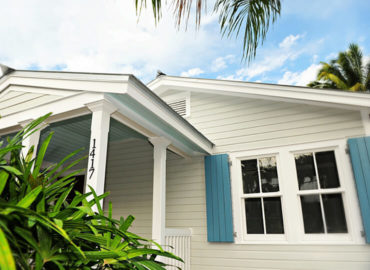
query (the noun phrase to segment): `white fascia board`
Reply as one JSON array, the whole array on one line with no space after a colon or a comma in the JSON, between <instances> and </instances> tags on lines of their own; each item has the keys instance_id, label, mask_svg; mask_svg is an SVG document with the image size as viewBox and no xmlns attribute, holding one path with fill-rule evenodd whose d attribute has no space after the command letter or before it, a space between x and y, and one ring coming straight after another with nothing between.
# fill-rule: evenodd
<instances>
[{"instance_id":1,"label":"white fascia board","mask_svg":"<svg viewBox=\"0 0 370 270\"><path fill-rule=\"evenodd\" d=\"M11 128L15 128L20 125L17 123L30 119L36 119L39 117L51 112L53 113L48 122L55 122L69 118L71 118L91 113L87 108L85 104L94 102L100 100L104 99L104 93L92 93L86 92L84 93L80 93L68 97L64 97L46 104L12 114L10 114L0 119L0 134L3 130L7 130Z\"/></svg>"},{"instance_id":2,"label":"white fascia board","mask_svg":"<svg viewBox=\"0 0 370 270\"><path fill-rule=\"evenodd\" d=\"M213 148L214 144L209 140L194 127L188 122L179 115L171 108L160 98L149 89L145 87L140 87L135 83L130 84L127 94L134 99L140 103L157 116L164 121L188 138L194 143L196 144L209 154L213 153Z\"/></svg>"},{"instance_id":3,"label":"white fascia board","mask_svg":"<svg viewBox=\"0 0 370 270\"><path fill-rule=\"evenodd\" d=\"M192 156L197 155L197 153L182 143L176 138L172 137L161 129L156 126L156 124L150 121L141 115L129 108L125 106L119 101L114 97L106 94L106 99L111 103L117 108L116 115L118 113L127 117L130 121L134 122L136 126L143 127L141 128L137 128L130 126L129 127L142 134L147 137L149 133L155 136L161 136L166 138L170 140L172 145L182 150L188 155ZM120 117L114 116L114 118L118 118L118 122ZM148 131L143 133L143 129Z\"/></svg>"},{"instance_id":4,"label":"white fascia board","mask_svg":"<svg viewBox=\"0 0 370 270\"><path fill-rule=\"evenodd\" d=\"M274 100L279 101L291 102L333 107L355 110L359 110L362 108L370 108L370 94L364 93L354 93L345 91L316 89L305 87L277 85L273 85L258 83L254 83L209 79L200 79L163 76L147 84L155 93L163 93L168 90L187 91L202 92L225 95Z\"/></svg>"},{"instance_id":5,"label":"white fascia board","mask_svg":"<svg viewBox=\"0 0 370 270\"><path fill-rule=\"evenodd\" d=\"M123 93L127 91L129 75L98 74L68 73L48 72L15 71L3 77L0 81L0 93L2 92L10 86L27 87L33 87L37 91L36 89L46 89L51 95L53 91L58 91L62 90L67 91L81 91L100 92Z\"/></svg>"}]
</instances>

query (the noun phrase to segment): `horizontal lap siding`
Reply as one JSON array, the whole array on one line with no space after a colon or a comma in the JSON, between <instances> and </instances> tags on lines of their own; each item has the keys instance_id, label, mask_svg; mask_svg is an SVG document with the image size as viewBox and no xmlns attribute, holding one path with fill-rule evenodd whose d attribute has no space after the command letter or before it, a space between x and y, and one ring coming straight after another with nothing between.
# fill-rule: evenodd
<instances>
[{"instance_id":1,"label":"horizontal lap siding","mask_svg":"<svg viewBox=\"0 0 370 270\"><path fill-rule=\"evenodd\" d=\"M132 140L124 142L115 142L109 143L107 162L107 170L105 190L111 193L105 203L105 209L108 205L107 201L111 201L113 205L113 215L116 219L122 216L126 218L129 215L133 215L135 218L131 231L138 234L143 237L150 238L152 225L152 201L153 187L152 183L153 175L153 150L149 143L143 140Z\"/></svg>"},{"instance_id":2,"label":"horizontal lap siding","mask_svg":"<svg viewBox=\"0 0 370 270\"><path fill-rule=\"evenodd\" d=\"M18 91L11 91L0 98L0 115L3 116L33 108L56 100L60 98L60 96L51 95L35 93L22 92Z\"/></svg>"},{"instance_id":3,"label":"horizontal lap siding","mask_svg":"<svg viewBox=\"0 0 370 270\"><path fill-rule=\"evenodd\" d=\"M240 245L225 243L207 243L207 230L205 189L204 163L203 158L194 158L190 160L168 160L167 167L167 227L176 228L193 228L191 247L191 260L192 270L229 270L234 269L238 270L271 269L313 270L317 269L328 270L347 269L366 270L370 269L370 247L362 245L251 245Z\"/></svg>"},{"instance_id":4,"label":"horizontal lap siding","mask_svg":"<svg viewBox=\"0 0 370 270\"><path fill-rule=\"evenodd\" d=\"M229 270L280 269L311 270L352 269L361 270L370 269L370 246L361 245L242 245L223 243L207 243L207 232L204 163L203 158L194 158L190 160L168 160L167 171L167 227L193 228L191 258L192 270ZM360 114L352 111L298 104L260 100L246 99L235 97L197 93L191 93L191 115L186 119L217 145L216 153L228 153L283 145L298 144L357 136L362 136L364 132L361 121Z\"/></svg>"},{"instance_id":5,"label":"horizontal lap siding","mask_svg":"<svg viewBox=\"0 0 370 270\"><path fill-rule=\"evenodd\" d=\"M201 93L192 93L191 98L191 116L187 119L199 130L213 142L216 144L216 152L220 153L256 149L263 147L274 147L282 145L306 143L324 140L340 139L346 137L361 136L364 132L359 112L301 104L290 103L242 98L238 97L227 97L220 95L213 95Z\"/></svg>"}]
</instances>

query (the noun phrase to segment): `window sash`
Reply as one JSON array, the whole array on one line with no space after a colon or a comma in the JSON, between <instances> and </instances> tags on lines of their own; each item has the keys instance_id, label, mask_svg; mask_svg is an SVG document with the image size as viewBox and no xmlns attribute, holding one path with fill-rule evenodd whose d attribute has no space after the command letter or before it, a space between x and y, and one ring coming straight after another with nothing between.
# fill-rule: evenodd
<instances>
[{"instance_id":1,"label":"window sash","mask_svg":"<svg viewBox=\"0 0 370 270\"><path fill-rule=\"evenodd\" d=\"M304 245L309 244L326 245L349 244L363 244L364 240L359 232L362 230L362 222L360 213L357 204L357 197L356 188L352 180L351 166L349 158L346 153L347 139L334 140L299 144L248 150L230 153L230 157L232 162L231 169L231 176L234 228L236 233L235 244L300 244ZM305 234L300 199L300 195L321 194L330 194L333 193L341 193L348 233L310 234ZM338 174L339 187L326 189L314 190L306 190L300 191L297 179L296 166L294 156L296 154L323 152L324 151L334 151ZM265 196L281 196L281 201L284 226L284 234L252 235L246 233L246 224L244 203L244 199L254 197L263 197ZM243 184L241 169L241 161L266 157L267 156L275 156L277 161L277 169L279 177L279 193L271 193L243 194L241 188Z\"/></svg>"}]
</instances>

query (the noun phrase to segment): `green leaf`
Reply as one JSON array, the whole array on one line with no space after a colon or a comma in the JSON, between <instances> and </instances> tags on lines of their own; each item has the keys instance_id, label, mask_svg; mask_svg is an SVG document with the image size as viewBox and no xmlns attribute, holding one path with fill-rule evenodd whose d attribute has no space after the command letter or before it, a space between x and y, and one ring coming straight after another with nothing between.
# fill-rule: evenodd
<instances>
[{"instance_id":1,"label":"green leaf","mask_svg":"<svg viewBox=\"0 0 370 270\"><path fill-rule=\"evenodd\" d=\"M20 207L27 208L35 201L38 195L39 195L43 188L42 186L38 186L29 193L21 200L18 202L16 206Z\"/></svg>"},{"instance_id":2,"label":"green leaf","mask_svg":"<svg viewBox=\"0 0 370 270\"><path fill-rule=\"evenodd\" d=\"M8 242L4 233L2 229L0 227L0 265L2 270L16 270L15 262Z\"/></svg>"},{"instance_id":3,"label":"green leaf","mask_svg":"<svg viewBox=\"0 0 370 270\"><path fill-rule=\"evenodd\" d=\"M135 265L141 265L145 267L145 269L156 270L166 270L165 268L160 265L156 262L152 261L138 261L133 263Z\"/></svg>"},{"instance_id":4,"label":"green leaf","mask_svg":"<svg viewBox=\"0 0 370 270\"><path fill-rule=\"evenodd\" d=\"M35 200L42 190L42 186L38 186L38 187L34 189L29 193L22 199L18 202L16 206L19 207L24 208L28 208ZM11 213L14 209L8 207L2 211L2 214L6 215Z\"/></svg>"},{"instance_id":5,"label":"green leaf","mask_svg":"<svg viewBox=\"0 0 370 270\"><path fill-rule=\"evenodd\" d=\"M42 144L37 154L36 160L35 162L35 166L32 174L34 178L37 178L38 175L46 152L48 146L53 135L53 132L50 132L49 134Z\"/></svg>"},{"instance_id":6,"label":"green leaf","mask_svg":"<svg viewBox=\"0 0 370 270\"><path fill-rule=\"evenodd\" d=\"M21 173L17 168L10 166L0 166L0 168L1 168L9 172L10 173L17 175L17 176L22 175L22 171Z\"/></svg>"},{"instance_id":7,"label":"green leaf","mask_svg":"<svg viewBox=\"0 0 370 270\"><path fill-rule=\"evenodd\" d=\"M9 173L5 171L0 171L0 195L1 195L6 185L9 175Z\"/></svg>"}]
</instances>

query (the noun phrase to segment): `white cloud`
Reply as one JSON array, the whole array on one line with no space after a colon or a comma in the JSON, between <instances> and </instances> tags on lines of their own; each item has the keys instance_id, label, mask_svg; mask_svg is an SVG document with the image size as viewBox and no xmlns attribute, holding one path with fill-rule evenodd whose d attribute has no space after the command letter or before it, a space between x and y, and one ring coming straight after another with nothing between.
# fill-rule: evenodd
<instances>
[{"instance_id":1,"label":"white cloud","mask_svg":"<svg viewBox=\"0 0 370 270\"><path fill-rule=\"evenodd\" d=\"M237 76L242 77L247 80L249 80L257 76L276 69L282 67L288 60L291 61L295 60L299 55L304 52L300 49L296 49L292 48L296 42L302 35L298 35L294 36L293 35L289 35L279 44L279 48L270 49L269 51L265 52L264 56L261 60L253 62L250 66L245 68L239 69L236 73Z\"/></svg>"},{"instance_id":2,"label":"white cloud","mask_svg":"<svg viewBox=\"0 0 370 270\"><path fill-rule=\"evenodd\" d=\"M286 37L285 38L279 45L280 48L288 49L292 47L295 43L296 45L296 41L302 37L302 35L290 35Z\"/></svg>"},{"instance_id":3,"label":"white cloud","mask_svg":"<svg viewBox=\"0 0 370 270\"><path fill-rule=\"evenodd\" d=\"M235 59L235 56L233 55L228 55L224 57L219 57L214 60L211 65L211 70L212 72L216 72L224 69L228 67L228 64L232 63Z\"/></svg>"},{"instance_id":4,"label":"white cloud","mask_svg":"<svg viewBox=\"0 0 370 270\"><path fill-rule=\"evenodd\" d=\"M301 86L305 86L310 82L316 79L317 73L321 66L320 64L311 64L308 68L300 72L296 72L286 71L283 76L278 82L278 84L293 85Z\"/></svg>"},{"instance_id":5,"label":"white cloud","mask_svg":"<svg viewBox=\"0 0 370 270\"><path fill-rule=\"evenodd\" d=\"M233 75L226 75L228 76L221 75L217 76L217 79L224 80L233 80L242 81L243 79L243 77L235 75L236 74L231 74Z\"/></svg>"},{"instance_id":6,"label":"white cloud","mask_svg":"<svg viewBox=\"0 0 370 270\"><path fill-rule=\"evenodd\" d=\"M322 44L323 43L323 39L312 41L308 43L300 43L297 41L304 37L304 34L298 34L296 35L290 35L286 37L275 47L265 48L259 51L256 59L248 66L237 70L232 74L227 74L219 75L218 78L223 79L231 79L247 81L260 80L265 81L272 80L266 75L271 75L274 71L275 73L287 70L288 64L292 63L299 57L304 54L312 56L312 63L315 63L318 57L316 53L315 53ZM285 78L287 80L291 78L290 76L296 75L288 72ZM301 84L303 84L305 80L303 76Z\"/></svg>"},{"instance_id":7,"label":"white cloud","mask_svg":"<svg viewBox=\"0 0 370 270\"><path fill-rule=\"evenodd\" d=\"M138 23L133 1L98 0L52 1L44 0L26 1L16 0L2 3L1 18L5 23L0 24L0 62L19 69L34 67L41 69L55 69L57 65L64 70L73 71L114 72L133 72L144 80L149 80L155 77L156 70L160 69L170 74L177 74L191 66L197 66L203 63L212 61L218 53L218 49L228 47L227 42L221 39L214 15L205 16L199 32L195 30L193 17L189 19L188 31L177 30L174 23L172 11L165 6L162 19L156 28L150 6L143 12Z\"/></svg>"},{"instance_id":8,"label":"white cloud","mask_svg":"<svg viewBox=\"0 0 370 270\"><path fill-rule=\"evenodd\" d=\"M194 77L199 75L205 72L201 69L197 67L198 68L194 68L190 69L187 71L181 73L181 76L186 77Z\"/></svg>"}]
</instances>

